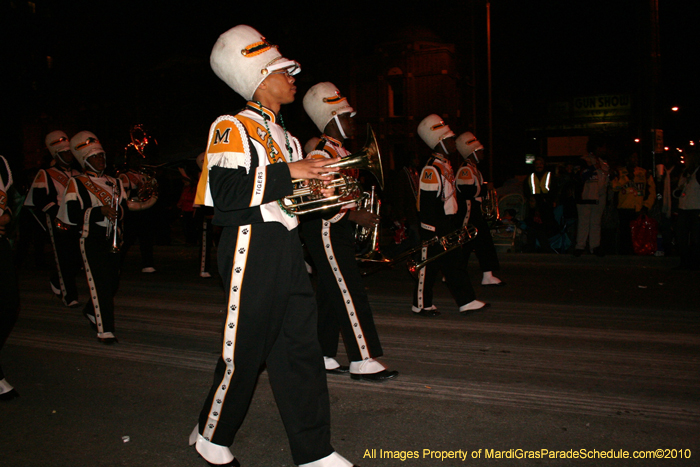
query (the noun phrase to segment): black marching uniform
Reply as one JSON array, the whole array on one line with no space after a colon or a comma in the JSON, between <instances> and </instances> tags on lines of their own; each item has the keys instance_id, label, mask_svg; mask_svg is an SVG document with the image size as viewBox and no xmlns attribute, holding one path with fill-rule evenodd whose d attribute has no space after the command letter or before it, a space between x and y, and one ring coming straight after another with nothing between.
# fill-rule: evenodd
<instances>
[{"instance_id":1,"label":"black marching uniform","mask_svg":"<svg viewBox=\"0 0 700 467\"><path fill-rule=\"evenodd\" d=\"M77 227L80 232L79 243L91 299L84 308L84 314L96 328L98 338L113 338L115 329L114 314L114 300L119 284L119 253L112 250L114 232L108 236L107 231L111 221L103 215L100 208L112 205L113 192L120 196L119 216L122 216L126 206L124 189L118 179L86 169L84 173L70 180L64 195L64 203L59 210L58 217L61 222Z\"/></svg>"},{"instance_id":2,"label":"black marching uniform","mask_svg":"<svg viewBox=\"0 0 700 467\"><path fill-rule=\"evenodd\" d=\"M318 283L316 293L318 308L318 333L324 357L336 357L341 331L349 360L355 362L381 357L383 353L367 295L355 257L355 223L348 219L348 212L354 205L335 211L335 215L312 213L301 216L301 231L305 244L318 271ZM327 158L344 157L350 154L340 141L323 134L321 139L311 156L322 155Z\"/></svg>"},{"instance_id":3,"label":"black marching uniform","mask_svg":"<svg viewBox=\"0 0 700 467\"><path fill-rule=\"evenodd\" d=\"M51 273L51 287L59 289L63 303L72 306L78 304L78 292L76 282L76 276L81 267L82 262L79 246L79 236L75 228L71 228L57 220L57 214L64 201L64 193L69 181L72 177L80 175L80 171L70 168L66 169L56 166L44 170L40 170L35 177L24 204L41 212L43 216L38 213L38 219L44 218L47 231L53 248L56 270Z\"/></svg>"},{"instance_id":4,"label":"black marching uniform","mask_svg":"<svg viewBox=\"0 0 700 467\"><path fill-rule=\"evenodd\" d=\"M456 218L458 222L457 228L469 223L477 229L477 236L464 247L467 262L472 250L476 253L482 271L497 271L501 268L488 224L483 217L481 208L482 204L481 194L486 190L483 177L471 158L461 165L455 178L458 212Z\"/></svg>"},{"instance_id":5,"label":"black marching uniform","mask_svg":"<svg viewBox=\"0 0 700 467\"><path fill-rule=\"evenodd\" d=\"M5 235L0 234L0 353L18 318L20 307L20 299L16 269L10 242ZM13 215L9 205L8 193L13 183L12 173L5 158L0 155L0 216L7 214ZM6 380L0 364L0 400L9 399L17 396L16 392Z\"/></svg>"},{"instance_id":6,"label":"black marching uniform","mask_svg":"<svg viewBox=\"0 0 700 467\"><path fill-rule=\"evenodd\" d=\"M434 152L422 170L420 178L420 188L417 204L420 221L421 242L436 237L441 237L456 230L457 201L455 195L455 183L452 167L444 155ZM470 282L461 247L438 258L419 270L418 279L414 292L412 309L414 313L429 313L436 308L433 303L433 287L439 271L444 274L446 284L461 311L468 304L476 299L474 290ZM430 245L421 249L421 261L434 256L444 249L439 245Z\"/></svg>"},{"instance_id":7,"label":"black marching uniform","mask_svg":"<svg viewBox=\"0 0 700 467\"><path fill-rule=\"evenodd\" d=\"M293 186L288 166L285 162L301 160L301 148L298 141L286 133L274 112L250 101L246 108L235 116L222 116L212 124L206 156L195 203L214 207L214 224L223 227L218 254L219 271L228 294L227 314L221 353L216 366L213 384L199 416L198 436L189 440L199 446L202 439L219 446L230 446L246 415L261 368L266 365L270 382L290 443L295 464L305 464L331 455L334 451L330 443L330 409L325 370L316 330L317 313L313 290L305 266L302 248L297 229L297 218L281 209L282 198L292 194Z\"/></svg>"}]
</instances>

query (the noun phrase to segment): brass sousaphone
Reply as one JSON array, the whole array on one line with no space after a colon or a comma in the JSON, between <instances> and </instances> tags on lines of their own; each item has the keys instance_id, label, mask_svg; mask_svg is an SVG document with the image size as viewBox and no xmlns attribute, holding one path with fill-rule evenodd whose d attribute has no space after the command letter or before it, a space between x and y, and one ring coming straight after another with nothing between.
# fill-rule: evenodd
<instances>
[{"instance_id":1,"label":"brass sousaphone","mask_svg":"<svg viewBox=\"0 0 700 467\"><path fill-rule=\"evenodd\" d=\"M329 182L315 179L293 179L294 187L293 194L280 201L281 206L288 214L299 215L334 208L357 202L366 196L358 180L338 172L328 172L335 177ZM383 189L384 181L381 158L375 135L369 124L367 130L367 140L364 147L359 151L344 157L336 163L323 167L330 169L356 169L368 171L377 179L379 186ZM322 193L323 189L335 189L335 195L325 198Z\"/></svg>"},{"instance_id":2,"label":"brass sousaphone","mask_svg":"<svg viewBox=\"0 0 700 467\"><path fill-rule=\"evenodd\" d=\"M490 182L482 197L481 210L483 218L487 222L495 222L500 220L500 213L498 204L499 198L496 190Z\"/></svg>"},{"instance_id":3,"label":"brass sousaphone","mask_svg":"<svg viewBox=\"0 0 700 467\"><path fill-rule=\"evenodd\" d=\"M150 208L155 202L158 197L159 191L158 183L156 177L155 167L143 163L142 161L149 161L157 149L158 145L157 141L153 136L149 135L142 124L135 124L129 130L131 142L125 148L125 166L128 167L130 154L134 155L133 150L137 153L141 160L136 167L132 167L132 170L143 176L143 182L139 187L137 193L131 193L130 203L131 201L130 210L142 210ZM128 168L125 168L124 173L128 172Z\"/></svg>"}]
</instances>

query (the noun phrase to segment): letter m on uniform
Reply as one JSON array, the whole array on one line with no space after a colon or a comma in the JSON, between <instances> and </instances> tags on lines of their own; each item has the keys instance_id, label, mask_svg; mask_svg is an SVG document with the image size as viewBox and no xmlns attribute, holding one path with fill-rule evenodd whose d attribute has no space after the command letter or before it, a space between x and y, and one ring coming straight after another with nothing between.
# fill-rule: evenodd
<instances>
[{"instance_id":1,"label":"letter m on uniform","mask_svg":"<svg viewBox=\"0 0 700 467\"><path fill-rule=\"evenodd\" d=\"M215 145L223 142L224 144L228 144L229 142L229 138L231 130L231 128L227 128L222 134L218 128L217 127L215 134L215 136L213 144Z\"/></svg>"}]
</instances>

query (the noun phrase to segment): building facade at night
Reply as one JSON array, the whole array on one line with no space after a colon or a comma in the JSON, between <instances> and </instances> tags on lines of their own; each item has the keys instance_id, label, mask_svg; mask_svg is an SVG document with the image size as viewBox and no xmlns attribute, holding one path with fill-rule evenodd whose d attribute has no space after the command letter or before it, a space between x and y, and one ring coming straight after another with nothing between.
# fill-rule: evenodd
<instances>
[{"instance_id":1,"label":"building facade at night","mask_svg":"<svg viewBox=\"0 0 700 467\"><path fill-rule=\"evenodd\" d=\"M377 45L372 54L354 60L352 67L352 79L349 97L360 111L357 118L360 123L370 123L376 134L382 151L385 168L398 169L416 153L428 155L429 150L416 134L417 125L426 116L433 113L440 115L456 132L473 128L475 122L473 74L468 51L458 50L455 44L444 42L428 30L415 30L395 40Z\"/></svg>"}]
</instances>

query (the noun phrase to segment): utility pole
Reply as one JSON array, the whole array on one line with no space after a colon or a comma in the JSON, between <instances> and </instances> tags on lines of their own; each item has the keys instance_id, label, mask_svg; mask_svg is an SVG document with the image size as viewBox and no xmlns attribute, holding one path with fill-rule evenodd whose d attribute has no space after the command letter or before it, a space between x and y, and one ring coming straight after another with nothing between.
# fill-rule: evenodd
<instances>
[{"instance_id":1,"label":"utility pole","mask_svg":"<svg viewBox=\"0 0 700 467\"><path fill-rule=\"evenodd\" d=\"M486 1L486 8L487 32L487 69L488 91L488 136L489 160L489 181L493 182L493 161L494 157L493 142L493 132L492 109L492 79L491 56L491 31L490 8L490 1Z\"/></svg>"},{"instance_id":2,"label":"utility pole","mask_svg":"<svg viewBox=\"0 0 700 467\"><path fill-rule=\"evenodd\" d=\"M647 137L645 140L649 141L646 147L651 158L651 169L655 174L657 161L657 134L660 130L662 123L658 117L658 112L657 93L659 85L660 63L658 0L650 0L649 18L650 38L649 50L650 54L648 63L650 69L647 95L648 99L647 107L649 122Z\"/></svg>"}]
</instances>

